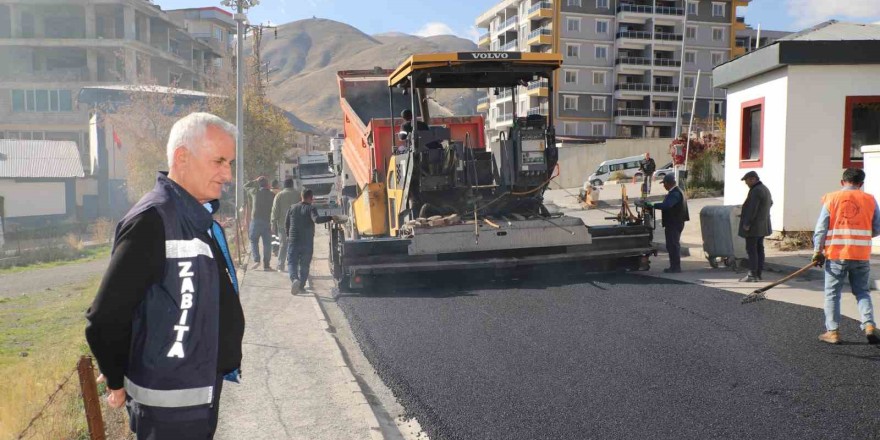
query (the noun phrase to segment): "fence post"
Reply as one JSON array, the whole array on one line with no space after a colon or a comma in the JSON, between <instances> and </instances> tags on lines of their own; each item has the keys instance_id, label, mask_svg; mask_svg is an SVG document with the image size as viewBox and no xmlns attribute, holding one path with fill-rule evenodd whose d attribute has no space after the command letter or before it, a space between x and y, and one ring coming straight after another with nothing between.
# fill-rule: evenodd
<instances>
[{"instance_id":1,"label":"fence post","mask_svg":"<svg viewBox=\"0 0 880 440\"><path fill-rule=\"evenodd\" d=\"M100 403L100 398L97 391L97 384L95 379L91 357L86 356L82 356L77 365L86 417L91 440L105 440L104 426Z\"/></svg>"}]
</instances>

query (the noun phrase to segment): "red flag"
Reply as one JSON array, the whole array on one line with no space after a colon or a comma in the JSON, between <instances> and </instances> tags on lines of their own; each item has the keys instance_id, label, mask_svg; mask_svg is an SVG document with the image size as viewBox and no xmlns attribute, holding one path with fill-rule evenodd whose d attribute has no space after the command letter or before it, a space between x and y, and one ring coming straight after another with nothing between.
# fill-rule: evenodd
<instances>
[{"instance_id":1,"label":"red flag","mask_svg":"<svg viewBox=\"0 0 880 440\"><path fill-rule=\"evenodd\" d=\"M121 149L122 147L122 142L115 130L115 128L114 127L112 131L113 141L117 149Z\"/></svg>"}]
</instances>

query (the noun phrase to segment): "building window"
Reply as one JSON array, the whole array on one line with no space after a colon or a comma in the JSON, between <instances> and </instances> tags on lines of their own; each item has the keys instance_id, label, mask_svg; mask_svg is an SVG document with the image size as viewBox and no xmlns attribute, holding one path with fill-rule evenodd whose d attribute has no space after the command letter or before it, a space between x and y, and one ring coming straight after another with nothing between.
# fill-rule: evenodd
<instances>
[{"instance_id":1,"label":"building window","mask_svg":"<svg viewBox=\"0 0 880 440\"><path fill-rule=\"evenodd\" d=\"M712 102L713 115L718 116L722 115L722 107L723 103L721 102Z\"/></svg>"},{"instance_id":2,"label":"building window","mask_svg":"<svg viewBox=\"0 0 880 440\"><path fill-rule=\"evenodd\" d=\"M596 0L596 8L607 9L609 9L609 0Z\"/></svg>"},{"instance_id":3,"label":"building window","mask_svg":"<svg viewBox=\"0 0 880 440\"><path fill-rule=\"evenodd\" d=\"M70 90L61 90L53 89L51 90L41 89L35 90L12 90L12 106L13 112L69 112L73 110L72 94Z\"/></svg>"},{"instance_id":4,"label":"building window","mask_svg":"<svg viewBox=\"0 0 880 440\"><path fill-rule=\"evenodd\" d=\"M570 84L577 84L578 80L578 71L566 70L565 73L565 83Z\"/></svg>"},{"instance_id":5,"label":"building window","mask_svg":"<svg viewBox=\"0 0 880 440\"><path fill-rule=\"evenodd\" d=\"M713 52L712 55L712 60L713 66L716 66L724 62L724 54L721 52Z\"/></svg>"},{"instance_id":6,"label":"building window","mask_svg":"<svg viewBox=\"0 0 880 440\"><path fill-rule=\"evenodd\" d=\"M595 136L605 136L605 124L603 123L593 123L592 126L592 135Z\"/></svg>"},{"instance_id":7,"label":"building window","mask_svg":"<svg viewBox=\"0 0 880 440\"><path fill-rule=\"evenodd\" d=\"M577 128L578 124L575 122L563 122L563 134L568 135L572 135L576 136L578 134L577 132Z\"/></svg>"},{"instance_id":8,"label":"building window","mask_svg":"<svg viewBox=\"0 0 880 440\"><path fill-rule=\"evenodd\" d=\"M741 168L757 168L763 166L763 138L764 116L764 98L761 99L744 102L741 109L742 114L741 125L741 147L740 164Z\"/></svg>"},{"instance_id":9,"label":"building window","mask_svg":"<svg viewBox=\"0 0 880 440\"><path fill-rule=\"evenodd\" d=\"M570 6L574 6L581 7L582 5L582 0L567 0L567 5Z\"/></svg>"},{"instance_id":10,"label":"building window","mask_svg":"<svg viewBox=\"0 0 880 440\"><path fill-rule=\"evenodd\" d=\"M721 3L713 2L712 7L712 13L713 17L725 17L725 7L724 3Z\"/></svg>"},{"instance_id":11,"label":"building window","mask_svg":"<svg viewBox=\"0 0 880 440\"><path fill-rule=\"evenodd\" d=\"M592 111L603 112L606 110L606 97L595 97L595 96L591 98L592 104Z\"/></svg>"},{"instance_id":12,"label":"building window","mask_svg":"<svg viewBox=\"0 0 880 440\"><path fill-rule=\"evenodd\" d=\"M596 32L599 34L604 34L608 33L609 23L609 21L603 20L597 20L596 23Z\"/></svg>"},{"instance_id":13,"label":"building window","mask_svg":"<svg viewBox=\"0 0 880 440\"><path fill-rule=\"evenodd\" d=\"M563 110L578 110L578 96L563 96Z\"/></svg>"},{"instance_id":14,"label":"building window","mask_svg":"<svg viewBox=\"0 0 880 440\"><path fill-rule=\"evenodd\" d=\"M861 148L866 145L875 145L880 144L880 96L848 96L846 100L843 166L862 168L863 158Z\"/></svg>"},{"instance_id":15,"label":"building window","mask_svg":"<svg viewBox=\"0 0 880 440\"><path fill-rule=\"evenodd\" d=\"M696 52L694 51L686 51L685 54L685 63L690 64L695 64L696 62Z\"/></svg>"},{"instance_id":16,"label":"building window","mask_svg":"<svg viewBox=\"0 0 880 440\"><path fill-rule=\"evenodd\" d=\"M713 28L712 31L712 35L713 41L723 41L724 39L724 29L722 28Z\"/></svg>"},{"instance_id":17,"label":"building window","mask_svg":"<svg viewBox=\"0 0 880 440\"><path fill-rule=\"evenodd\" d=\"M580 45L576 44L567 44L566 47L566 53L568 57L573 58L579 58L579 51Z\"/></svg>"},{"instance_id":18,"label":"building window","mask_svg":"<svg viewBox=\"0 0 880 440\"><path fill-rule=\"evenodd\" d=\"M692 76L685 76L683 79L684 83L683 84L685 89L693 89L695 86L696 77Z\"/></svg>"},{"instance_id":19,"label":"building window","mask_svg":"<svg viewBox=\"0 0 880 440\"><path fill-rule=\"evenodd\" d=\"M567 30L571 32L580 32L580 19L578 18L574 18L568 17L566 20L567 26Z\"/></svg>"},{"instance_id":20,"label":"building window","mask_svg":"<svg viewBox=\"0 0 880 440\"><path fill-rule=\"evenodd\" d=\"M593 84L596 85L605 85L606 83L606 72L602 71L597 71L593 72Z\"/></svg>"},{"instance_id":21,"label":"building window","mask_svg":"<svg viewBox=\"0 0 880 440\"><path fill-rule=\"evenodd\" d=\"M688 1L687 6L687 14L690 15L699 15L698 2Z\"/></svg>"},{"instance_id":22,"label":"building window","mask_svg":"<svg viewBox=\"0 0 880 440\"><path fill-rule=\"evenodd\" d=\"M686 38L692 40L697 39L697 27L693 26L688 26L686 29Z\"/></svg>"},{"instance_id":23,"label":"building window","mask_svg":"<svg viewBox=\"0 0 880 440\"><path fill-rule=\"evenodd\" d=\"M595 46L595 58L598 59L607 59L607 55L608 47L606 46Z\"/></svg>"}]
</instances>

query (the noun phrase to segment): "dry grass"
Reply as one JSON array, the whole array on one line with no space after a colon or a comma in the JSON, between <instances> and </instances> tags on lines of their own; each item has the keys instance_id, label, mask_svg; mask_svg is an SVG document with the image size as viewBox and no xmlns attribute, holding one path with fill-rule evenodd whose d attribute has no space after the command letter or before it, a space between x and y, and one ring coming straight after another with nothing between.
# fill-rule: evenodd
<instances>
[{"instance_id":1,"label":"dry grass","mask_svg":"<svg viewBox=\"0 0 880 440\"><path fill-rule=\"evenodd\" d=\"M773 244L774 247L781 251L790 252L804 250L813 250L813 232L802 231L800 232L785 232L783 239Z\"/></svg>"},{"instance_id":2,"label":"dry grass","mask_svg":"<svg viewBox=\"0 0 880 440\"><path fill-rule=\"evenodd\" d=\"M101 243L105 243L110 242L113 236L115 229L113 222L106 218L100 218L92 225L93 233L93 237L94 241Z\"/></svg>"},{"instance_id":3,"label":"dry grass","mask_svg":"<svg viewBox=\"0 0 880 440\"><path fill-rule=\"evenodd\" d=\"M49 397L72 372L80 355L88 352L84 339L84 312L94 295L98 280L88 283L70 286L34 295L0 299L0 377L7 378L0 382L0 439L15 438L45 403ZM79 395L79 382L75 375L56 397L45 413L24 438L45 439L81 439L85 429L85 420Z\"/></svg>"}]
</instances>

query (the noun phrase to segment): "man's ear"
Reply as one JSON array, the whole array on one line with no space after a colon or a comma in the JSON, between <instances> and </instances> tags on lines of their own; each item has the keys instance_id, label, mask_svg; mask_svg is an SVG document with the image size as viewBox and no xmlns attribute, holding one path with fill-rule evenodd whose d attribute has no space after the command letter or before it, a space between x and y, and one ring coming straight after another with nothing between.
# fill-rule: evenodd
<instances>
[{"instance_id":1,"label":"man's ear","mask_svg":"<svg viewBox=\"0 0 880 440\"><path fill-rule=\"evenodd\" d=\"M185 166L190 157L190 153L189 149L183 146L176 147L174 154L174 164L178 166Z\"/></svg>"}]
</instances>

